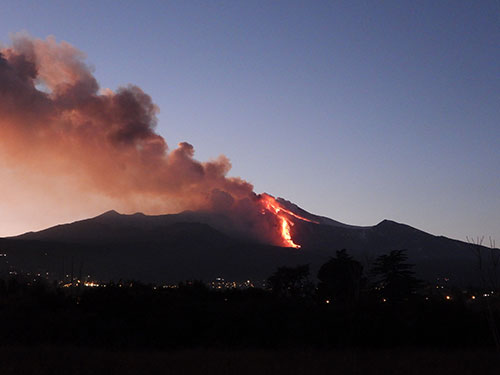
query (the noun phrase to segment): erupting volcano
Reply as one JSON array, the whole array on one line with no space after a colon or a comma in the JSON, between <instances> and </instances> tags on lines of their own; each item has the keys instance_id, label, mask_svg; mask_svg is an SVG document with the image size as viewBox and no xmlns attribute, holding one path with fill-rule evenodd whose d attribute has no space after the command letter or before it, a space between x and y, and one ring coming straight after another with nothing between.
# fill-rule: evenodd
<instances>
[{"instance_id":1,"label":"erupting volcano","mask_svg":"<svg viewBox=\"0 0 500 375\"><path fill-rule=\"evenodd\" d=\"M180 142L177 148L170 149L165 139L155 131L158 109L149 96L136 86L130 85L114 90L106 89L102 90L84 59L83 53L67 43L57 43L54 38L42 40L20 35L14 37L12 46L0 48L0 181L0 211L6 213L17 210L18 204L9 202L22 202L29 207L28 214L42 213L37 226L42 227L68 220L69 215L86 216L112 209L125 213L141 212L156 215L188 210L218 213L229 218L234 231L262 242L286 247L301 248L292 237L293 220L311 221L287 209L270 195L254 193L252 184L238 177L227 176L232 166L224 154L205 163L194 159L194 147L186 142ZM52 223L45 216L46 211L53 213Z\"/></svg>"},{"instance_id":2,"label":"erupting volcano","mask_svg":"<svg viewBox=\"0 0 500 375\"><path fill-rule=\"evenodd\" d=\"M280 225L279 230L279 234L282 240L282 246L288 247L299 248L302 246L297 244L293 241L291 231L291 227L294 226L294 222L289 217L293 217L300 220L317 224L320 223L308 219L298 215L291 211L286 209L273 197L265 193L260 195L260 199L259 201L263 207L261 213L265 216L268 212L276 216L279 221Z\"/></svg>"}]
</instances>

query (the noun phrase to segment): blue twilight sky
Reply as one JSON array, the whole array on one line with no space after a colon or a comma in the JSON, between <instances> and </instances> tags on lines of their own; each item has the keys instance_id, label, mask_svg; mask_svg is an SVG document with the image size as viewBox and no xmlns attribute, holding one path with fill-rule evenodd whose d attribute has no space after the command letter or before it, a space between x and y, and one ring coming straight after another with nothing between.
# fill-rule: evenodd
<instances>
[{"instance_id":1,"label":"blue twilight sky","mask_svg":"<svg viewBox=\"0 0 500 375\"><path fill-rule=\"evenodd\" d=\"M468 236L490 236L500 243L500 51L500 3L496 1L192 1L1 1L0 6L0 42L9 43L9 33L24 31L41 39L53 34L58 41L67 41L85 52L102 87L113 88L130 83L140 86L160 108L158 131L172 147L182 140L194 144L197 159L206 160L225 153L232 161L232 176L241 176L254 184L256 192L267 192L291 200L308 211L351 224L372 225L387 217L429 232L462 239Z\"/></svg>"}]
</instances>

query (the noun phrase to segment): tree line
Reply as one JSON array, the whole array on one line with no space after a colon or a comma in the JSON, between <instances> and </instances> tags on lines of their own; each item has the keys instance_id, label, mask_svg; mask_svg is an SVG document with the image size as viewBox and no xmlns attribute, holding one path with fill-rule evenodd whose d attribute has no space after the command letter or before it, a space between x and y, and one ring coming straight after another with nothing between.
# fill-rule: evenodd
<instances>
[{"instance_id":1,"label":"tree line","mask_svg":"<svg viewBox=\"0 0 500 375\"><path fill-rule=\"evenodd\" d=\"M200 281L183 282L172 288L163 288L134 281L107 284L98 288L63 288L52 285L41 279L28 282L13 278L0 281L0 345L70 345L114 348L190 348L194 347L267 348L321 348L355 346L376 347L407 346L456 347L496 347L492 329L500 322L500 302L496 295L488 297L488 309L483 308L482 297L472 301L461 293L449 300L422 292L425 285L417 279L404 251L393 251L376 259L368 271L343 249L319 268L317 285L311 281L309 266L279 267L268 279L269 289L259 288L215 290Z\"/></svg>"},{"instance_id":2,"label":"tree line","mask_svg":"<svg viewBox=\"0 0 500 375\"><path fill-rule=\"evenodd\" d=\"M407 263L408 257L404 250L394 250L387 254L381 255L375 260L369 273L365 275L363 265L348 254L346 249L336 251L336 256L332 258L321 266L317 275L319 282L316 289L310 279L310 270L308 264L295 267L280 267L268 280L268 285L275 295L282 297L300 298L316 296L319 300L345 307L352 306L359 302L362 293L369 290L372 295L378 296L381 301L391 303L398 303L415 297L416 293L422 282L415 277L414 265Z\"/></svg>"}]
</instances>

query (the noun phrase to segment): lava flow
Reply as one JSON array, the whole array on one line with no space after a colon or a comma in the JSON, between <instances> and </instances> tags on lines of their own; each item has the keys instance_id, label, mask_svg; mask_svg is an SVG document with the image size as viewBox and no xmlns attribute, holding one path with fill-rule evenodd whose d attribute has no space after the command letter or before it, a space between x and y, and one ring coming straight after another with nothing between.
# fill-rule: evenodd
<instances>
[{"instance_id":1,"label":"lava flow","mask_svg":"<svg viewBox=\"0 0 500 375\"><path fill-rule=\"evenodd\" d=\"M296 218L300 220L318 224L317 222L308 219L298 215L293 212L282 207L278 201L273 197L267 194L261 194L260 197L260 201L263 205L262 214L266 214L266 211L270 212L276 216L280 222L280 236L282 240L283 245L286 247L300 248L302 246L295 243L292 238L291 233L291 227L295 224L290 218L290 216Z\"/></svg>"}]
</instances>

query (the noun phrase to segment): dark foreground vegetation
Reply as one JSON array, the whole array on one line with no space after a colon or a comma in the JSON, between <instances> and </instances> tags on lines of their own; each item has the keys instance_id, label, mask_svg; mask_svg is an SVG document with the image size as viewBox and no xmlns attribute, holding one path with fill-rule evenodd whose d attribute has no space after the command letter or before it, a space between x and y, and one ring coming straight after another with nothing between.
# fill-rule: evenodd
<instances>
[{"instance_id":1,"label":"dark foreground vegetation","mask_svg":"<svg viewBox=\"0 0 500 375\"><path fill-rule=\"evenodd\" d=\"M40 278L0 280L0 374L102 374L106 373L261 374L283 374L330 373L351 374L379 373L390 374L467 373L471 370L483 375L499 368L498 328L500 324L500 305L497 290L456 290L417 281L403 251L394 251L375 260L369 274L343 250L320 268L317 285L311 282L308 265L279 268L269 279L267 288L227 289L212 289L202 282L185 282L171 288L131 282L109 283L96 288L50 283Z\"/></svg>"}]
</instances>

